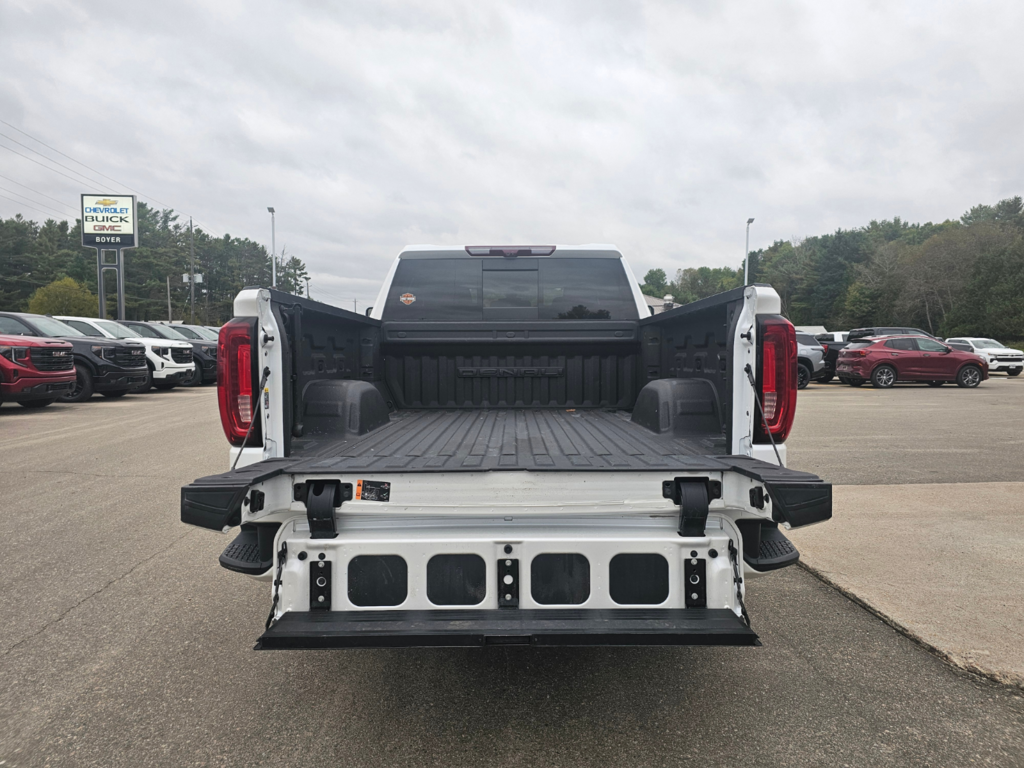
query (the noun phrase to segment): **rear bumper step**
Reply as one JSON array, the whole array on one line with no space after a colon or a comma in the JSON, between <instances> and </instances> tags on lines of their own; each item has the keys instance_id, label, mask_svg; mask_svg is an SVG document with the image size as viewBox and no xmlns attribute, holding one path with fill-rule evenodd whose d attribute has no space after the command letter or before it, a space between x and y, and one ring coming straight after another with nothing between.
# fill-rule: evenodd
<instances>
[{"instance_id":1,"label":"rear bumper step","mask_svg":"<svg viewBox=\"0 0 1024 768\"><path fill-rule=\"evenodd\" d=\"M476 647L488 645L576 646L704 645L760 646L757 635L732 611L725 609L620 609L602 610L570 609L520 610L491 610L369 611L327 612L289 612L260 637L256 650L409 647Z\"/></svg>"}]
</instances>

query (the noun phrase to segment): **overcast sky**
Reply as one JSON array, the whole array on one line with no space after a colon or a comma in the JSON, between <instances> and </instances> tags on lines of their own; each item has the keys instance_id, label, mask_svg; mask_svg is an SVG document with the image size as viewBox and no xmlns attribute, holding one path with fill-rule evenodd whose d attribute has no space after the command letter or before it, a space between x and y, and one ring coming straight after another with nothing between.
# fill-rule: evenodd
<instances>
[{"instance_id":1,"label":"overcast sky","mask_svg":"<svg viewBox=\"0 0 1024 768\"><path fill-rule=\"evenodd\" d=\"M95 179L94 174L0 123L0 194L73 214L81 192L141 192L141 199L194 216L207 230L270 242L269 204L277 209L277 242L309 265L314 299L372 300L391 259L406 243L475 244L611 242L621 247L639 276L651 267L736 266L742 260L745 218L752 216L751 248L898 215L912 221L954 219L970 206L1021 193L1024 117L1024 2L629 2L625 0L494 2L447 0L388 2L140 2L4 0L0 4L0 119L122 183L87 184L67 179L7 150L41 159L13 139ZM0 196L0 216L45 214Z\"/></svg>"}]
</instances>

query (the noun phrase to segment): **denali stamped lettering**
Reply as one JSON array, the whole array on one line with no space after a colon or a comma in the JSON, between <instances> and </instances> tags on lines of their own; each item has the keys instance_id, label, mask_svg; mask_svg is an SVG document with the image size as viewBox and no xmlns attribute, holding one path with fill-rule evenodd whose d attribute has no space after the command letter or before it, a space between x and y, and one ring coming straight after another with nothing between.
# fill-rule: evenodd
<instances>
[{"instance_id":1,"label":"denali stamped lettering","mask_svg":"<svg viewBox=\"0 0 1024 768\"><path fill-rule=\"evenodd\" d=\"M555 377L564 376L564 367L458 367L458 377L528 377L532 378Z\"/></svg>"}]
</instances>

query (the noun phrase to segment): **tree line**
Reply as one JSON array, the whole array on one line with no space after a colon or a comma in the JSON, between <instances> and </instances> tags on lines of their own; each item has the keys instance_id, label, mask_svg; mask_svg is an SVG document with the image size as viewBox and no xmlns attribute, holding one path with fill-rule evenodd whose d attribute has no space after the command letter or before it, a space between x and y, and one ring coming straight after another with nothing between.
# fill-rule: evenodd
<instances>
[{"instance_id":1,"label":"tree line","mask_svg":"<svg viewBox=\"0 0 1024 768\"><path fill-rule=\"evenodd\" d=\"M822 325L831 331L878 325L900 325L918 327L940 336L965 335L989 336L1004 339L1024 339L1024 201L1018 196L990 205L976 205L957 220L914 225L899 218L872 222L860 228L789 241L777 241L767 248L749 252L749 281L771 284L781 296L784 315L797 325ZM676 303L686 303L742 285L742 264L738 269L701 267L679 270L671 282L662 268L646 273L642 291L655 297L672 294Z\"/></svg>"},{"instance_id":2,"label":"tree line","mask_svg":"<svg viewBox=\"0 0 1024 768\"><path fill-rule=\"evenodd\" d=\"M98 313L96 250L82 247L80 222L46 220L42 225L18 215L0 222L0 309L11 311L46 311L58 306L91 307L90 316ZM127 319L168 320L168 282L170 286L171 320L191 319L189 285L182 278L190 269L190 235L188 221L183 221L171 210L159 210L138 202L138 247L124 251L126 308ZM194 227L195 272L203 276L195 291L195 322L206 325L219 325L231 318L233 298L245 286L257 285L266 286L271 283L271 254L260 243L226 234L219 237ZM283 253L278 256L278 289L305 296L308 275L303 261ZM116 317L116 294L113 272L106 272L107 317Z\"/></svg>"},{"instance_id":3,"label":"tree line","mask_svg":"<svg viewBox=\"0 0 1024 768\"><path fill-rule=\"evenodd\" d=\"M918 326L938 335L975 335L1024 340L1024 201L1018 196L990 205L976 205L957 220L915 225L897 218L871 222L865 227L776 243L748 254L750 281L770 284L780 293L784 315L797 325L822 325L833 331L875 325ZM40 225L19 215L0 221L0 310L45 311L54 306L96 307L96 250L81 247L80 222L48 220ZM125 252L126 313L129 319L168 319L168 280L172 319L190 318L188 285L181 276L189 271L189 227L172 210L158 210L140 202L138 206L139 247ZM196 322L217 326L231 317L233 297L246 285L270 285L271 256L263 245L243 237L216 236L197 227L194 231L196 270L204 279L196 286ZM686 303L742 285L743 266L683 268L670 281L662 268L647 272L641 290L657 298L671 293L677 303ZM277 286L284 291L304 296L308 274L301 259L281 254ZM107 275L107 316L116 315L112 273Z\"/></svg>"}]
</instances>

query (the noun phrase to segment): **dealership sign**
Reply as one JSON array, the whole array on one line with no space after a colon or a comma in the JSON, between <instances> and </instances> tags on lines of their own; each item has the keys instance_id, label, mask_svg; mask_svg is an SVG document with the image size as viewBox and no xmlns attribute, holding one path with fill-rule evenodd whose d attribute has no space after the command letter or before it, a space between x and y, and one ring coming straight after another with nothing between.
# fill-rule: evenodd
<instances>
[{"instance_id":1,"label":"dealership sign","mask_svg":"<svg viewBox=\"0 0 1024 768\"><path fill-rule=\"evenodd\" d=\"M136 204L134 195L93 195L83 194L81 198L82 202L82 246L105 250L117 250L136 247L137 243L136 226Z\"/></svg>"}]
</instances>

